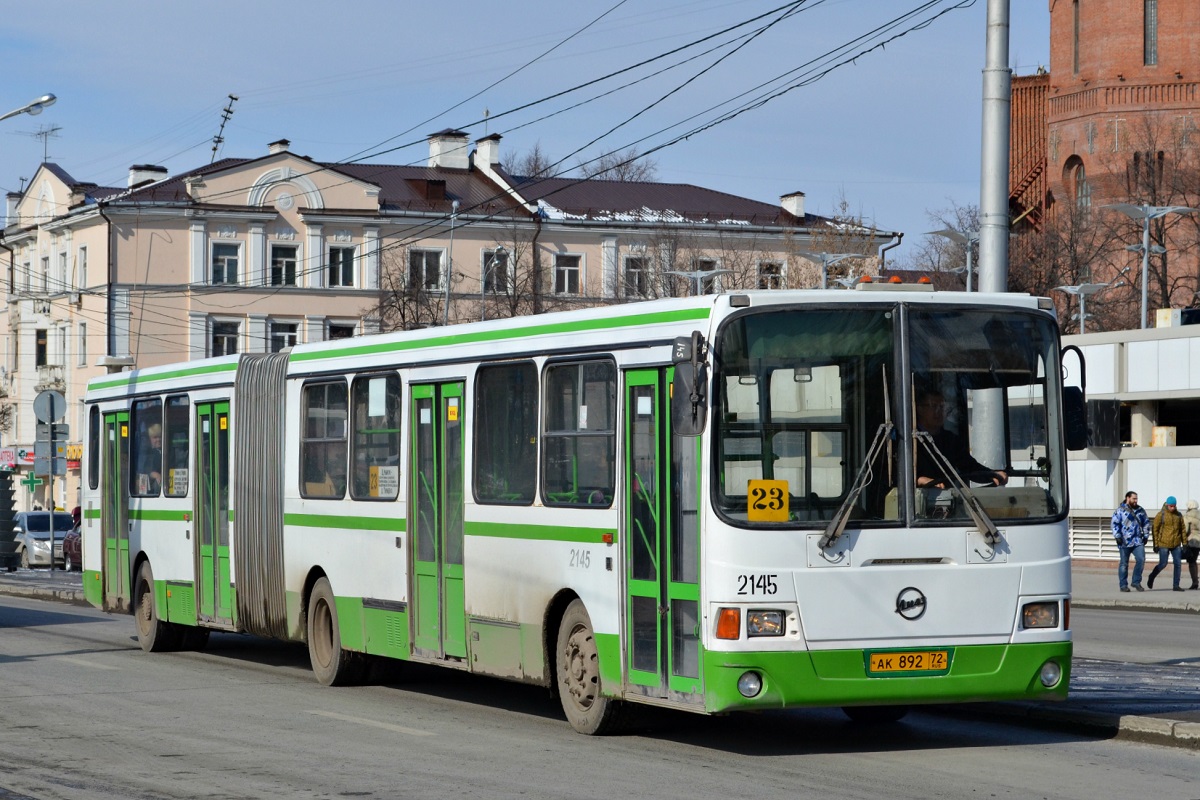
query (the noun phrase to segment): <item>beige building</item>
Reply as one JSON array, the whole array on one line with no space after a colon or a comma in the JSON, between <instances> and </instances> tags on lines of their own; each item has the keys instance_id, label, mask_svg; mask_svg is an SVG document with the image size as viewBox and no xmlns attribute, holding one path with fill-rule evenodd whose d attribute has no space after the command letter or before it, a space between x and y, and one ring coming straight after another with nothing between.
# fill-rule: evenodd
<instances>
[{"instance_id":1,"label":"beige building","mask_svg":"<svg viewBox=\"0 0 1200 800\"><path fill-rule=\"evenodd\" d=\"M718 289L814 286L837 275L823 274L814 252L863 253L832 269L876 273L880 252L898 242L898 235L805 214L803 193L788 195L776 206L691 185L515 176L503 168L498 134L471 143L465 132L449 130L432 135L425 166L319 163L291 152L287 140L275 141L260 159L226 159L174 176L157 166L132 166L126 188L81 183L53 164L42 164L24 192L10 196L0 255L7 263L7 301L0 313L5 340L0 402L11 406L9 426L0 433L0 460L13 462L24 480L31 473L36 429L32 400L40 390L55 389L67 398L71 443L83 437L82 397L88 380L109 370L169 363L229 353L278 351L290 345L399 328L413 328ZM71 446L68 474L53 487L18 485L18 508L77 505L78 446Z\"/></svg>"}]
</instances>

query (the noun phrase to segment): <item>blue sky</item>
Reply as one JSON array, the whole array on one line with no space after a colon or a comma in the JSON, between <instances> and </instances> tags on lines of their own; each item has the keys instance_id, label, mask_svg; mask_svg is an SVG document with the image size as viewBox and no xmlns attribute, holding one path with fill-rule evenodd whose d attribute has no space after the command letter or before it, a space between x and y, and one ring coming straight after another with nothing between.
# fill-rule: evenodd
<instances>
[{"instance_id":1,"label":"blue sky","mask_svg":"<svg viewBox=\"0 0 1200 800\"><path fill-rule=\"evenodd\" d=\"M60 99L42 114L0 121L0 188L15 192L43 159L43 142L31 134L50 126L61 128L48 142L49 158L80 180L123 186L130 164L160 164L174 173L208 163L228 94L238 95L219 155L256 158L272 140L288 138L293 152L330 162L359 158L379 163L422 163L427 153L424 135L450 126L464 129L474 138L499 131L503 155L524 151L535 143L567 165L636 143L643 152L706 124L738 104L719 105L780 74L807 75L857 54L852 63L653 154L661 181L692 183L772 203L792 191L804 191L811 211L831 214L840 198L879 227L906 232L903 255L930 226L925 212L979 201L981 92L987 0L923 3L916 0L810 0L742 46L700 55L701 47L524 111L506 112L690 43L785 5L784 0L603 0L575 3L528 0L519 4L465 0L452 5L350 0L337 4L307 0L85 3L46 0L6 9L0 44L6 54L0 114L50 91ZM1049 63L1049 14L1045 0L1013 0L1009 62L1018 75ZM929 10L894 27L885 39L945 10L943 15L869 53L856 54L880 40L825 55L924 4ZM690 55L698 58L651 78L649 72Z\"/></svg>"}]
</instances>

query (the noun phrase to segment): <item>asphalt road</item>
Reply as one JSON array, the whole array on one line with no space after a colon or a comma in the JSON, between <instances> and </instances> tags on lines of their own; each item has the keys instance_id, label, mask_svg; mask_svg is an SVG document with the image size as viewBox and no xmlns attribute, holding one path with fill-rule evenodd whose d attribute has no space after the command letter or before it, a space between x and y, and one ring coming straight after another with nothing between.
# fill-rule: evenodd
<instances>
[{"instance_id":1,"label":"asphalt road","mask_svg":"<svg viewBox=\"0 0 1200 800\"><path fill-rule=\"evenodd\" d=\"M134 640L132 620L82 607L25 598L0 597L0 661L7 686L0 712L0 798L263 798L401 797L558 798L630 797L681 798L888 798L1035 797L1076 798L1200 796L1200 757L1193 751L961 717L914 713L901 724L871 728L850 723L836 710L791 711L713 718L649 710L631 732L616 737L583 737L569 730L555 702L542 689L400 663L378 673L371 685L333 690L314 683L302 646L217 633L204 653L144 654Z\"/></svg>"}]
</instances>

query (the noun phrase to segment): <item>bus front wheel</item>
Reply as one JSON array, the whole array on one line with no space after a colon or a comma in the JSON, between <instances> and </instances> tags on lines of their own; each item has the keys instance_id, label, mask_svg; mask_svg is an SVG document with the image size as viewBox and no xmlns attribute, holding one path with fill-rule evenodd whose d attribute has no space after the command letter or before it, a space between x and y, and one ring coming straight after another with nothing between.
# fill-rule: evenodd
<instances>
[{"instance_id":1,"label":"bus front wheel","mask_svg":"<svg viewBox=\"0 0 1200 800\"><path fill-rule=\"evenodd\" d=\"M176 625L164 621L158 616L155 599L154 581L150 564L146 561L139 570L134 593L134 613L139 643L145 652L160 652L172 650L178 646L180 635Z\"/></svg>"},{"instance_id":2,"label":"bus front wheel","mask_svg":"<svg viewBox=\"0 0 1200 800\"><path fill-rule=\"evenodd\" d=\"M557 639L556 661L557 687L560 700L568 721L575 730L581 733L592 735L612 732L617 728L620 701L602 695L598 652L589 616L581 600L576 599L567 607L561 622Z\"/></svg>"},{"instance_id":3,"label":"bus front wheel","mask_svg":"<svg viewBox=\"0 0 1200 800\"><path fill-rule=\"evenodd\" d=\"M363 661L355 653L342 649L335 600L328 578L321 577L314 585L309 600L307 627L308 648L313 671L320 683L329 686L339 686L355 683L362 677Z\"/></svg>"}]
</instances>

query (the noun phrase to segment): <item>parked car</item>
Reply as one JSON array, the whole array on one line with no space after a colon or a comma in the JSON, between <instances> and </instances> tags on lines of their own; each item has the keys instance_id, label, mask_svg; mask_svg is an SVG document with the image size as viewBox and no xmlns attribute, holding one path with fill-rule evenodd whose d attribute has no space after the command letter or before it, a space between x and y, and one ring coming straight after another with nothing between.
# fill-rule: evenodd
<instances>
[{"instance_id":1,"label":"parked car","mask_svg":"<svg viewBox=\"0 0 1200 800\"><path fill-rule=\"evenodd\" d=\"M63 537L74 528L71 513L65 512L32 511L18 512L14 520L14 540L17 544L22 567L29 568L35 566L55 566L63 563ZM53 556L51 556L51 520L53 516Z\"/></svg>"},{"instance_id":2,"label":"parked car","mask_svg":"<svg viewBox=\"0 0 1200 800\"><path fill-rule=\"evenodd\" d=\"M63 558L63 569L70 571L82 571L81 534L80 528L76 527L67 533L63 540L62 550Z\"/></svg>"}]
</instances>

